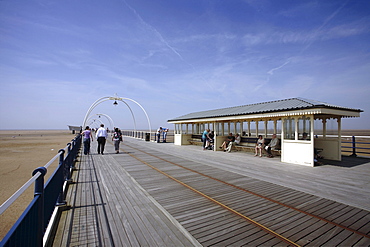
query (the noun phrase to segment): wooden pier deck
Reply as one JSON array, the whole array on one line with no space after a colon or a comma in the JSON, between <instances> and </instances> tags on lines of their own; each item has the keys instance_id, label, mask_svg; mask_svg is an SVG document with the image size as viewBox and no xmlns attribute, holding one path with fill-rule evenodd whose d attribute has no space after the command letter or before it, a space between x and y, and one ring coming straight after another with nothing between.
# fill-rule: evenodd
<instances>
[{"instance_id":1,"label":"wooden pier deck","mask_svg":"<svg viewBox=\"0 0 370 247\"><path fill-rule=\"evenodd\" d=\"M94 141L91 155L80 155L66 199L70 207L62 213L52 246L243 246L316 246L320 245L333 246L370 246L370 159L346 158L341 162L331 162L315 168L281 163L278 157L272 159L255 157L248 153L238 152L231 153L204 151L196 146L175 146L171 143L154 143L125 137L119 154L115 154L112 144L107 142L105 155L97 155Z\"/></svg>"}]
</instances>

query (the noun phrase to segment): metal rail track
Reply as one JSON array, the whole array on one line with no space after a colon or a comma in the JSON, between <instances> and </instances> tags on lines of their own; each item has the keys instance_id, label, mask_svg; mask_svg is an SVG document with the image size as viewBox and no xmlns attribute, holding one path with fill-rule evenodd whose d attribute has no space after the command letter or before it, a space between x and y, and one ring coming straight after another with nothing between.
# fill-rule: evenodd
<instances>
[{"instance_id":1,"label":"metal rail track","mask_svg":"<svg viewBox=\"0 0 370 247\"><path fill-rule=\"evenodd\" d=\"M165 158L161 155L130 145L124 144L121 149L133 158L161 174L203 197L251 224L279 240L278 245L301 246L307 245L346 244L351 240L351 245L370 243L370 225L368 220L370 216L369 212L289 189L279 186L271 186L262 190L259 185L260 181L253 180L251 184L245 184L245 180L235 173L223 172L224 179L212 174L209 169L203 169L198 166L190 165L194 168L172 161L174 157ZM241 231L249 232L250 228L238 228L235 233L245 237L247 233ZM190 227L188 231L201 232L202 222L199 228ZM211 241L209 245L224 243L222 238L219 242ZM271 237L264 235L267 244L271 242ZM227 224L235 220L221 219ZM258 230L252 234L261 234ZM238 180L243 180L240 186ZM187 207L182 204L178 207ZM276 191L275 187L279 187Z\"/></svg>"}]
</instances>

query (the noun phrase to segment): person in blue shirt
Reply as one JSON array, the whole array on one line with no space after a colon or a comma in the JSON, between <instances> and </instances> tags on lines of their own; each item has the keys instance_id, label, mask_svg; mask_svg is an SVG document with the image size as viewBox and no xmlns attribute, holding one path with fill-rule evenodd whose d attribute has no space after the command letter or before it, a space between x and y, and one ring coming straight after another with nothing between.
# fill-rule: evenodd
<instances>
[{"instance_id":1,"label":"person in blue shirt","mask_svg":"<svg viewBox=\"0 0 370 247\"><path fill-rule=\"evenodd\" d=\"M207 140L211 138L209 136L210 130L211 129L207 129L203 132L202 136L203 148L203 150L207 149L205 148Z\"/></svg>"},{"instance_id":2,"label":"person in blue shirt","mask_svg":"<svg viewBox=\"0 0 370 247\"><path fill-rule=\"evenodd\" d=\"M163 140L164 144L166 141L166 137L169 130L168 128L162 128L163 136Z\"/></svg>"}]
</instances>

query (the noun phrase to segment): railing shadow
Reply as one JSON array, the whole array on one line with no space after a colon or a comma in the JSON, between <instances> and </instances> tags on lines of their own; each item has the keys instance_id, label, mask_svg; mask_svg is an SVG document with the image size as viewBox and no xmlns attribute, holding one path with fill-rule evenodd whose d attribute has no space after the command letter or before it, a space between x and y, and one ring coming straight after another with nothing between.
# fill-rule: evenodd
<instances>
[{"instance_id":1,"label":"railing shadow","mask_svg":"<svg viewBox=\"0 0 370 247\"><path fill-rule=\"evenodd\" d=\"M320 162L323 163L319 166L324 166L328 165L333 166L348 168L352 168L354 167L363 165L368 164L370 165L370 159L368 158L357 157L347 156L342 156L342 160L341 161L329 160L325 159L321 159Z\"/></svg>"}]
</instances>

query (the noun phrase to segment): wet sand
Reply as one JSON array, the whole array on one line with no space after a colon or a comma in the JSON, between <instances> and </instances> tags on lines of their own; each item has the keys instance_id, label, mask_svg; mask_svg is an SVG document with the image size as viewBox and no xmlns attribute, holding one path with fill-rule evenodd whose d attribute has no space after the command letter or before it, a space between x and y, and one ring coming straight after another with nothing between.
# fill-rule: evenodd
<instances>
[{"instance_id":1,"label":"wet sand","mask_svg":"<svg viewBox=\"0 0 370 247\"><path fill-rule=\"evenodd\" d=\"M26 182L32 177L32 172L38 167L46 165L58 152L62 148L66 147L69 142L76 137L68 130L0 130L0 203L2 204L22 186ZM34 186L32 185L11 207L0 216L0 238L2 239L24 210L33 198L33 194ZM49 166L45 182L51 176L58 163L58 159Z\"/></svg>"}]
</instances>

